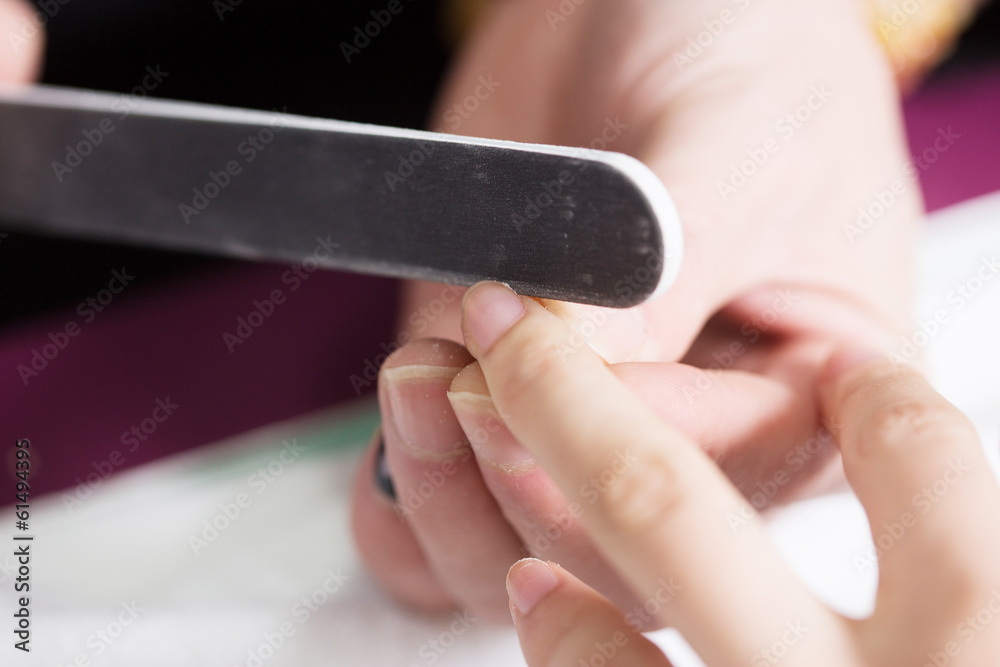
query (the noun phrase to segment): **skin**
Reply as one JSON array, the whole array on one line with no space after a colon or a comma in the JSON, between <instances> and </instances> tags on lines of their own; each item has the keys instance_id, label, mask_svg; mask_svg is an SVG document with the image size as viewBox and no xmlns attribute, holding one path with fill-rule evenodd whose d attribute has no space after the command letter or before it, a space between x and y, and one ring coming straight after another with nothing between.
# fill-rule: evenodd
<instances>
[{"instance_id":1,"label":"skin","mask_svg":"<svg viewBox=\"0 0 1000 667\"><path fill-rule=\"evenodd\" d=\"M638 127L619 147L647 160L672 189L687 225L690 267L671 295L639 312L644 337L629 339L613 321L594 345L611 361L684 359L692 364L606 364L587 347L575 345L568 324L580 316L572 307L548 304L558 316L525 299L509 331L496 300L516 298L499 285L480 287L467 304L464 333L469 350L448 341L421 341L402 349L385 364L380 390L389 463L401 493L421 489L422 480L446 479L418 510L400 519L399 506L373 492L371 454L356 485L353 519L360 546L377 577L400 598L425 609L445 610L462 600L488 616L507 603L531 667L573 663L593 657L595 636L622 639L608 664L667 665L667 660L624 619L613 601L553 562L521 560L506 575L509 602L493 585L538 520L536 506L561 511L598 470L613 468L621 443L632 443L634 460L575 521L559 522L562 535L550 549L621 599L647 599L666 577L685 582L656 622L678 626L710 666L747 662L791 618L805 618L810 630L782 662L789 665L857 665L918 664L947 650L952 666L987 664L1000 650L1000 626L970 623L1000 584L1000 529L973 510L997 506L1000 496L969 422L915 374L850 352L827 362L834 341L842 337L878 343L903 321L901 267L864 261L907 242L907 226L920 208L914 197L903 198L861 249L833 246L817 252L835 214L820 207L879 182L901 150L881 67L857 89L877 88L865 129L838 146L828 132L797 150L844 157L867 144L873 157L848 174L836 170L828 194L792 189L791 201L750 238L759 254L738 261L731 235L755 220L753 202L764 212L768 181L780 181L781 165L759 177L735 211L721 212L687 178L710 160L705 133L722 130L723 99L698 103L699 90L646 73L646 88L671 90L661 99L639 95L634 109L614 95L637 63L653 63L643 45L658 42L640 29L636 44L614 49L623 27L601 28L609 4L591 0L577 25L562 34L606 38L593 52L611 57L606 80L580 82L567 62L528 26L523 53L507 47L524 28L527 2L505 2L458 70L443 105L480 64L491 65L530 92L543 93L559 75L580 100L564 109L543 94L525 98L504 92L462 131L487 136L577 144L588 113L607 101ZM748 507L704 452L736 450L750 422L777 419L782 427L748 432L773 436L797 428L788 421L800 389L814 387L817 411L833 426L848 477L875 526L911 510L913 493L939 478L954 460L968 461L970 470L880 563L882 577L875 614L862 622L841 618L810 597L772 553L755 514L741 532L722 531L718 515ZM755 312L757 283L792 283L804 292L803 310L780 323L780 336L748 352L685 412L671 408L678 388L704 378L699 370L739 320ZM41 67L42 31L0 60L0 83L34 81ZM20 0L0 0L0 34L19 33L32 10ZM455 336L458 310L438 321L436 333ZM831 258L861 262L849 277L831 267ZM620 1L624 16L643 16L650 6ZM416 284L410 291L411 304L419 304L434 287ZM704 260L732 269L729 277L698 269ZM533 68L526 63L540 52L560 65ZM783 175L803 184L811 181L785 163ZM728 124L750 113L735 101ZM497 455L519 461L514 467L492 464ZM778 401L784 409L767 416L763 404ZM706 55L701 62L740 70ZM732 418L718 426L721 402ZM818 233L795 235L794 223ZM975 630L969 643L955 629Z\"/></svg>"},{"instance_id":2,"label":"skin","mask_svg":"<svg viewBox=\"0 0 1000 667\"><path fill-rule=\"evenodd\" d=\"M559 1L508 0L494 4L469 40L448 81L432 121L438 129L485 137L590 147L610 119L628 127L607 147L642 159L664 181L678 208L685 232L685 255L679 279L663 296L636 309L617 311L543 301L544 307L582 334L569 348L594 348L637 402L695 441L758 510L843 484L839 451L822 420L819 378L833 350L848 344L889 353L899 348L908 321L913 230L923 211L918 192L903 165L907 162L895 83L860 2L773 0L671 0L587 0L553 27L545 11L559 12ZM465 428L473 455L464 461L463 486L444 483L417 515L399 520L362 470L355 497L357 542L375 577L403 602L431 611L454 605L498 621L509 617L502 584L509 565L526 554L558 562L625 610L642 602L596 544L548 468L517 452L518 438L490 408L488 378L474 365L448 381L382 373L380 399L385 425L405 413L410 429L403 438L386 425L386 456L393 475L412 457L447 446L440 433ZM442 285L409 284L399 322L414 338L435 337L403 348L385 364L391 370L419 355L423 368L447 366L461 351L461 312L457 300L437 318L420 317L420 309L443 297ZM745 184L723 197L719 187L754 149L778 145ZM475 91L480 76L490 76L501 85L456 127L446 112ZM855 229L859 214L895 183L898 193L868 229ZM413 540L420 552L381 553L401 539ZM418 490L416 477L396 480L401 499ZM705 44L700 53L685 50L700 38ZM377 509L394 520L372 521ZM484 540L496 546L481 554Z\"/></svg>"},{"instance_id":3,"label":"skin","mask_svg":"<svg viewBox=\"0 0 1000 667\"><path fill-rule=\"evenodd\" d=\"M552 353L572 336L566 325L539 305L493 282L476 285L464 304L465 340L509 429L570 498L598 471L615 470L615 479L580 518L585 530L624 582L643 600L661 594L665 580L672 590L655 613L662 623L677 627L708 666L774 664L763 651L780 644L773 654L785 665L854 667L938 664L965 666L992 664L1000 652L1000 624L991 622L1000 612L1000 526L994 511L1000 504L1000 492L971 423L910 367L893 365L880 355L848 348L828 361L819 381L820 408L835 430L847 477L874 527L900 523L904 532L879 558L880 580L874 615L864 620L845 619L814 598L777 556L755 513L736 529L725 518L741 511L746 502L694 440L647 409L601 360L587 348L565 358ZM507 578L512 614L529 666L588 664L602 642L609 665L670 665L666 658L630 624L612 602L556 563L527 559L512 566ZM914 498L942 481L949 487L927 510L920 509ZM614 468L623 447L630 452L632 466Z\"/></svg>"},{"instance_id":4,"label":"skin","mask_svg":"<svg viewBox=\"0 0 1000 667\"><path fill-rule=\"evenodd\" d=\"M0 51L0 83L8 83L21 84L30 82L36 79L40 71L44 46L44 30L39 30L23 43L19 42L16 49L7 37L11 34L18 35L24 34L24 21L31 21L34 11L24 0L0 0L0 33L3 37L2 51Z\"/></svg>"}]
</instances>

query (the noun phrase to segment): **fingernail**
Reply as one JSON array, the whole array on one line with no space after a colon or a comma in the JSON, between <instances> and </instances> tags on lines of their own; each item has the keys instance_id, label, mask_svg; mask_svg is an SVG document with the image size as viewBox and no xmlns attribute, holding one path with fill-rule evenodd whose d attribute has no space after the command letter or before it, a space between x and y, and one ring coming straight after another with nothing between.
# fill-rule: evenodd
<instances>
[{"instance_id":1,"label":"fingernail","mask_svg":"<svg viewBox=\"0 0 1000 667\"><path fill-rule=\"evenodd\" d=\"M466 294L463 300L463 311L470 335L482 352L488 352L503 334L525 314L525 306L513 291L501 283L489 282L475 285Z\"/></svg>"},{"instance_id":2,"label":"fingernail","mask_svg":"<svg viewBox=\"0 0 1000 667\"><path fill-rule=\"evenodd\" d=\"M425 365L412 365L383 369L379 375L380 391L384 391L383 412L383 424L388 427L391 447L402 446L410 456L427 461L444 461L453 459L468 453L468 446L460 426L454 418L446 393L455 375L461 368Z\"/></svg>"},{"instance_id":3,"label":"fingernail","mask_svg":"<svg viewBox=\"0 0 1000 667\"><path fill-rule=\"evenodd\" d=\"M395 502L397 498L394 484L388 466L385 454L385 445L384 438L380 431L378 449L376 455L374 469L374 482L379 491L383 493L386 497Z\"/></svg>"},{"instance_id":4,"label":"fingernail","mask_svg":"<svg viewBox=\"0 0 1000 667\"><path fill-rule=\"evenodd\" d=\"M509 597L520 614L527 615L539 602L559 585L560 581L557 575L546 562L531 557L517 562L510 569L507 579L507 588Z\"/></svg>"},{"instance_id":5,"label":"fingernail","mask_svg":"<svg viewBox=\"0 0 1000 667\"><path fill-rule=\"evenodd\" d=\"M503 423L493 402L489 396L466 391L448 392L448 397L459 421L479 461L498 469L509 475L520 476L538 469L536 460L526 448L514 437Z\"/></svg>"}]
</instances>

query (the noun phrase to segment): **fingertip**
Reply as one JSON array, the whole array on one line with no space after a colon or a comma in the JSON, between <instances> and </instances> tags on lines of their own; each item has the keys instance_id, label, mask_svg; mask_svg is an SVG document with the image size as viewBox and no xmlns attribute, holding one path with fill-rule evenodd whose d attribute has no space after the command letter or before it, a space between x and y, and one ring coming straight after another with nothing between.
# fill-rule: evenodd
<instances>
[{"instance_id":1,"label":"fingertip","mask_svg":"<svg viewBox=\"0 0 1000 667\"><path fill-rule=\"evenodd\" d=\"M507 575L511 612L526 661L532 667L544 665L642 665L646 667L670 667L670 663L657 646L638 633L633 621L607 598L555 563L527 557L514 564Z\"/></svg>"},{"instance_id":2,"label":"fingertip","mask_svg":"<svg viewBox=\"0 0 1000 667\"><path fill-rule=\"evenodd\" d=\"M463 330L468 346L475 356L487 353L501 336L505 333L519 320L524 316L526 309L525 302L507 286L501 283L485 281L478 283L469 289L464 296L462 304L463 314Z\"/></svg>"},{"instance_id":3,"label":"fingertip","mask_svg":"<svg viewBox=\"0 0 1000 667\"><path fill-rule=\"evenodd\" d=\"M516 562L508 571L507 580L507 589L510 600L517 613L521 615L528 615L536 605L557 588L560 583L560 578L550 563L536 558L526 558Z\"/></svg>"},{"instance_id":4,"label":"fingertip","mask_svg":"<svg viewBox=\"0 0 1000 667\"><path fill-rule=\"evenodd\" d=\"M485 376L479 362L473 362L459 371L453 379L449 389L449 394L456 394L467 393L488 396L489 391Z\"/></svg>"}]
</instances>

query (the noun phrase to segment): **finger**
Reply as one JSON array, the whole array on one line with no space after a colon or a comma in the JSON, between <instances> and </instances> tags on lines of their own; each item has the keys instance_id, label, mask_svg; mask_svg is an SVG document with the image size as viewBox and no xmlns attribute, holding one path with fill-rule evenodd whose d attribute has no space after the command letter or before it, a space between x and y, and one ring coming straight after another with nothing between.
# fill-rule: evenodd
<instances>
[{"instance_id":1,"label":"finger","mask_svg":"<svg viewBox=\"0 0 1000 667\"><path fill-rule=\"evenodd\" d=\"M725 346L716 356L717 361L707 368L696 368L685 364L669 363L617 364L609 368L652 412L696 442L715 462L756 510L761 511L794 498L816 493L842 479L837 463L838 451L828 430L820 424L813 387L819 372L813 359L820 350L825 350L824 362L830 353L826 345L790 343L767 353L768 359L752 372L734 369L755 351Z\"/></svg>"},{"instance_id":2,"label":"finger","mask_svg":"<svg viewBox=\"0 0 1000 667\"><path fill-rule=\"evenodd\" d=\"M562 563L628 613L633 613L647 624L654 620L640 608L641 602L603 559L577 519L585 509L579 502L571 503L543 469L539 467L532 456L507 429L492 402L480 366L474 363L462 370L453 380L448 396L455 413L475 453L483 480L506 519L523 543L527 554Z\"/></svg>"},{"instance_id":3,"label":"finger","mask_svg":"<svg viewBox=\"0 0 1000 667\"><path fill-rule=\"evenodd\" d=\"M521 542L508 525L483 482L470 447L445 395L454 375L472 360L463 347L448 341L424 340L409 344L392 354L381 369L379 380L379 400L383 418L387 461L396 489L398 511L414 533L433 572L455 601L479 618L509 622L503 580L509 565L521 556Z\"/></svg>"},{"instance_id":4,"label":"finger","mask_svg":"<svg viewBox=\"0 0 1000 667\"><path fill-rule=\"evenodd\" d=\"M401 521L395 507L395 498L385 493L385 478L376 474L382 446L381 433L376 433L375 442L363 459L352 493L351 521L352 531L363 561L374 578L391 594L405 604L431 612L446 611L455 608L455 603L431 570L415 537L407 524Z\"/></svg>"},{"instance_id":5,"label":"finger","mask_svg":"<svg viewBox=\"0 0 1000 667\"><path fill-rule=\"evenodd\" d=\"M524 559L511 567L507 580L511 601L511 610L523 652L530 667L546 667L554 665L594 665L641 667L667 667L671 664L657 647L626 622L620 611L615 605L558 565L534 559Z\"/></svg>"},{"instance_id":6,"label":"finger","mask_svg":"<svg viewBox=\"0 0 1000 667\"><path fill-rule=\"evenodd\" d=\"M581 501L584 492L597 491L580 519L605 556L638 595L648 597L672 576L684 590L661 613L662 620L675 625L710 665L744 663L790 623L799 622L813 629L790 653L818 658L815 647L829 644L830 634L839 632L829 613L811 597L780 563L755 516L748 514L740 530L733 530L726 518L741 515L745 510L741 497L697 445L650 413L589 349L570 349L571 330L531 299L518 299L509 289L493 282L475 285L465 296L463 326L468 347L483 367L492 397L510 430L549 473L571 501Z\"/></svg>"},{"instance_id":7,"label":"finger","mask_svg":"<svg viewBox=\"0 0 1000 667\"><path fill-rule=\"evenodd\" d=\"M578 335L580 344L587 344L610 363L672 359L680 359L704 325L708 314L722 303L705 303L703 295L693 288L705 282L690 279L683 271L678 280L665 295L640 307L625 309L613 309L541 299L546 308L564 320ZM402 299L404 316L398 324L411 338L432 337L461 341L461 312L459 306L464 289L449 285L420 281L409 281L404 285ZM649 324L656 312L667 308L672 314L668 333ZM645 266L636 268L638 277L624 276L637 288L643 277L648 281L651 274Z\"/></svg>"},{"instance_id":8,"label":"finger","mask_svg":"<svg viewBox=\"0 0 1000 667\"><path fill-rule=\"evenodd\" d=\"M883 590L896 592L891 599L902 613L914 613L916 609L949 609L954 598L969 590L986 590L984 583L998 584L995 565L1000 559L1000 523L985 509L1000 506L1000 494L974 428L965 416L932 388L915 369L851 350L837 355L831 362L821 392L824 409L831 423L836 425L847 477L867 511L879 560ZM928 570L925 564L934 561L934 569Z\"/></svg>"},{"instance_id":9,"label":"finger","mask_svg":"<svg viewBox=\"0 0 1000 667\"><path fill-rule=\"evenodd\" d=\"M36 15L38 11L22 0L0 0L0 33L10 48L4 48L0 54L0 82L9 83L27 83L37 78L40 68L44 44L44 28L39 26Z\"/></svg>"},{"instance_id":10,"label":"finger","mask_svg":"<svg viewBox=\"0 0 1000 667\"><path fill-rule=\"evenodd\" d=\"M401 316L397 324L398 328L412 340L424 338L436 338L461 342L461 316L460 303L466 288L452 285L422 281L407 281L402 285L401 300Z\"/></svg>"},{"instance_id":11,"label":"finger","mask_svg":"<svg viewBox=\"0 0 1000 667\"><path fill-rule=\"evenodd\" d=\"M711 372L675 363L614 364L610 370L654 412L696 441L723 466L724 471L740 480L738 486L748 501L758 512L802 489L818 470L826 467L838 451L830 434L814 428L817 417L812 394L771 378L743 372ZM638 599L599 553L579 521L593 496L589 494L584 503L570 502L524 446L508 431L493 404L481 367L475 362L458 373L447 396L476 454L483 479L510 525L515 529L531 555L561 563L625 611L649 624L648 630L656 627Z\"/></svg>"}]
</instances>

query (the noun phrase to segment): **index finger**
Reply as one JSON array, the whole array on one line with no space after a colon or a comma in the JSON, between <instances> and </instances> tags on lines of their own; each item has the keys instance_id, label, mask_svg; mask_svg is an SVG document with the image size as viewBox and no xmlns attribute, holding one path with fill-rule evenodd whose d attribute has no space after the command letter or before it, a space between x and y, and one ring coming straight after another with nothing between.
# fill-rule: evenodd
<instances>
[{"instance_id":1,"label":"index finger","mask_svg":"<svg viewBox=\"0 0 1000 667\"><path fill-rule=\"evenodd\" d=\"M468 349L479 361L495 404L510 430L552 476L605 556L642 599L659 601L661 588L673 584L674 593L660 607L659 620L676 625L708 664L737 664L752 661L754 654L797 622L812 629L791 651L803 658L829 659L817 647L830 645L828 633L840 631L829 612L813 599L779 561L747 504L702 450L677 430L657 419L608 369L604 364L564 323L531 299L520 299L501 284L474 285L463 302L463 328ZM733 516L742 521L739 531L732 528Z\"/></svg>"}]
</instances>

